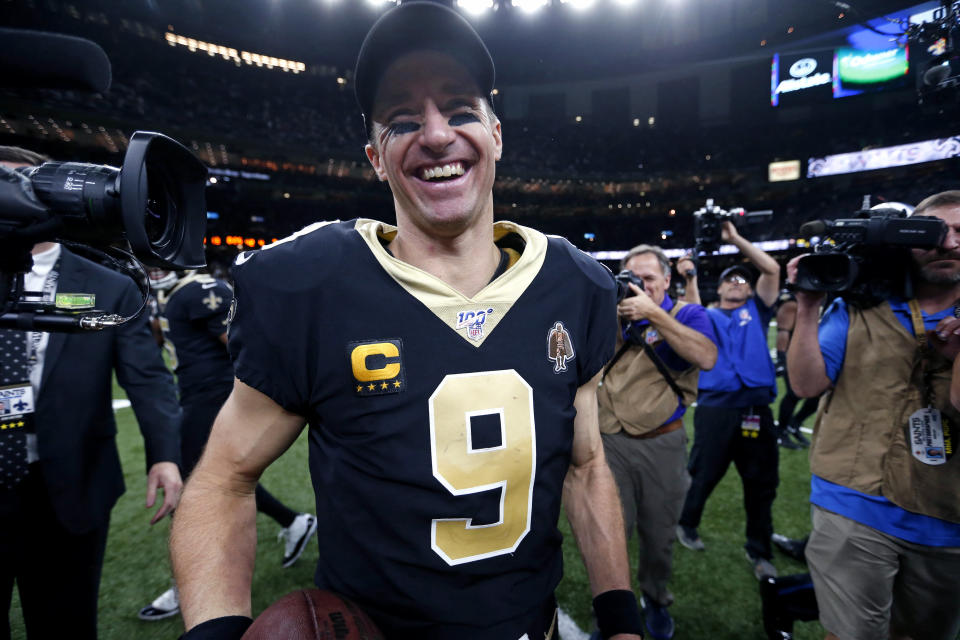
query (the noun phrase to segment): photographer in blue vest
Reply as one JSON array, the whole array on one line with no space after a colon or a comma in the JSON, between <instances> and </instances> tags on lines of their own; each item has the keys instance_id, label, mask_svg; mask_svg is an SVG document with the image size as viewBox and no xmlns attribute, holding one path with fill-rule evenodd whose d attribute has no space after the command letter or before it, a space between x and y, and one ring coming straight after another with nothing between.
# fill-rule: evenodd
<instances>
[{"instance_id":1,"label":"photographer in blue vest","mask_svg":"<svg viewBox=\"0 0 960 640\"><path fill-rule=\"evenodd\" d=\"M948 228L938 248L912 250L910 273L914 293L908 300L901 291L871 304L848 294L832 301L820 320L819 310L825 294L799 289L797 323L786 361L797 396L810 397L823 393L810 451L812 531L805 552L815 589L820 619L829 640L921 640L956 640L960 627L960 460L954 455L960 414L960 230L960 191L954 190L931 195L917 205L912 215L940 218ZM787 264L788 279L795 283L800 256Z\"/></svg>"},{"instance_id":2,"label":"photographer in blue vest","mask_svg":"<svg viewBox=\"0 0 960 640\"><path fill-rule=\"evenodd\" d=\"M719 306L708 310L718 343L718 358L713 370L702 372L699 380L698 403L694 418L695 435L688 467L691 481L677 530L679 542L692 550L703 550L705 546L697 531L707 499L733 461L742 479L747 520L745 551L757 579L778 574L771 561L772 507L778 483L778 445L770 404L776 397L775 369L767 344L767 329L774 312L773 307L778 297L780 268L775 260L741 236L730 221L723 223L722 240L737 247L743 256L761 272L755 288L751 286L752 271L744 264L733 266L722 272L718 288Z\"/></svg>"}]
</instances>

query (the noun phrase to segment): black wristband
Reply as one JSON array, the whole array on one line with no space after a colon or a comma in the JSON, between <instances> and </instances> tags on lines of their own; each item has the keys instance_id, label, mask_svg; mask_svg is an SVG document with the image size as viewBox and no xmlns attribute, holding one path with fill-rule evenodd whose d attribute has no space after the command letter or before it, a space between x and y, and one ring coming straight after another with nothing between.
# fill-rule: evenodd
<instances>
[{"instance_id":1,"label":"black wristband","mask_svg":"<svg viewBox=\"0 0 960 640\"><path fill-rule=\"evenodd\" d=\"M197 625L182 635L179 640L239 640L253 622L251 618L244 616L225 616L205 621Z\"/></svg>"},{"instance_id":2,"label":"black wristband","mask_svg":"<svg viewBox=\"0 0 960 640\"><path fill-rule=\"evenodd\" d=\"M610 590L600 594L593 599L593 605L598 627L602 638L606 639L618 634L635 634L643 637L643 624L636 597L631 590Z\"/></svg>"}]
</instances>

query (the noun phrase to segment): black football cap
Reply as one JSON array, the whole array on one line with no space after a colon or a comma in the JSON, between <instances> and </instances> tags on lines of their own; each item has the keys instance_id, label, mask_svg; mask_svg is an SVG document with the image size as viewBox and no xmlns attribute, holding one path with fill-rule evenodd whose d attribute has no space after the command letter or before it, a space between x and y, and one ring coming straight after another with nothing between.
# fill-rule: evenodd
<instances>
[{"instance_id":1,"label":"black football cap","mask_svg":"<svg viewBox=\"0 0 960 640\"><path fill-rule=\"evenodd\" d=\"M731 275L739 274L750 283L752 282L754 275L750 268L748 266L741 264L737 264L727 268L721 273L720 278L721 282Z\"/></svg>"},{"instance_id":2,"label":"black football cap","mask_svg":"<svg viewBox=\"0 0 960 640\"><path fill-rule=\"evenodd\" d=\"M361 45L354 76L355 92L368 132L373 105L379 83L387 67L401 56L415 51L432 50L449 54L466 67L484 96L489 96L494 88L495 70L492 57L479 35L467 20L454 10L430 0L405 0L399 6L384 13L372 26Z\"/></svg>"}]
</instances>

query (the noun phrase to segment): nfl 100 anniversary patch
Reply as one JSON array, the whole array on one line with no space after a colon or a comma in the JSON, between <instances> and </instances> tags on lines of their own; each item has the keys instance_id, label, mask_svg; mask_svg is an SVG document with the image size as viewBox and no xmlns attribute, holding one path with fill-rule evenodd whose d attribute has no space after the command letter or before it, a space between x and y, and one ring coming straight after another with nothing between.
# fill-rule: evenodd
<instances>
[{"instance_id":1,"label":"nfl 100 anniversary patch","mask_svg":"<svg viewBox=\"0 0 960 640\"><path fill-rule=\"evenodd\" d=\"M466 329L467 335L471 340L478 341L484 337L484 326L486 322L487 316L494 313L494 308L485 308L458 312L457 317L456 330Z\"/></svg>"},{"instance_id":2,"label":"nfl 100 anniversary patch","mask_svg":"<svg viewBox=\"0 0 960 640\"><path fill-rule=\"evenodd\" d=\"M402 341L398 339L380 339L354 342L348 343L347 350L352 376L354 393L358 396L380 395L401 392L406 386L405 370L402 359Z\"/></svg>"}]
</instances>

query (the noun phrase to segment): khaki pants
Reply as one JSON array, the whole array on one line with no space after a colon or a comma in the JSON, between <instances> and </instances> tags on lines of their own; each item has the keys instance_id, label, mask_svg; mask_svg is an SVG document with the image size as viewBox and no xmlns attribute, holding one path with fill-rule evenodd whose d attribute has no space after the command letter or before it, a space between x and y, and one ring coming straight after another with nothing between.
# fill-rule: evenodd
<instances>
[{"instance_id":1,"label":"khaki pants","mask_svg":"<svg viewBox=\"0 0 960 640\"><path fill-rule=\"evenodd\" d=\"M667 587L672 571L672 551L677 523L690 480L686 467L686 434L683 428L653 438L643 439L632 437L621 431L614 434L602 434L605 454L619 490L628 541L635 526L639 545L637 576L641 591L660 605L667 606L674 600Z\"/></svg>"},{"instance_id":2,"label":"khaki pants","mask_svg":"<svg viewBox=\"0 0 960 640\"><path fill-rule=\"evenodd\" d=\"M934 547L910 543L816 506L812 508L813 529L806 548L806 556L813 581L822 625L841 640L874 640L888 638L891 631L919 640L955 640L960 629L960 547Z\"/></svg>"}]
</instances>

